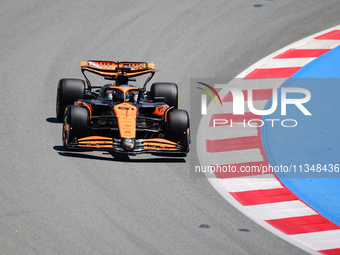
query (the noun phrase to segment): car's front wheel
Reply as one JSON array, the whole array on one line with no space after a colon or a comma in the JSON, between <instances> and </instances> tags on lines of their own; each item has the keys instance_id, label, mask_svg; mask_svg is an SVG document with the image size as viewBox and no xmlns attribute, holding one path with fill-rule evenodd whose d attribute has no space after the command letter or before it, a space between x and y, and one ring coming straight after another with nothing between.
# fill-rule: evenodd
<instances>
[{"instance_id":1,"label":"car's front wheel","mask_svg":"<svg viewBox=\"0 0 340 255\"><path fill-rule=\"evenodd\" d=\"M185 153L189 152L190 140L190 130L189 117L187 111L183 110L175 109L174 110L170 110L167 116L168 137L170 141L176 142L182 146L182 152L186 152Z\"/></svg>"},{"instance_id":2,"label":"car's front wheel","mask_svg":"<svg viewBox=\"0 0 340 255\"><path fill-rule=\"evenodd\" d=\"M78 139L81 138L88 136L89 118L88 110L80 106L76 105L69 105L65 110L63 126L63 132L62 134L63 144L65 148L68 148L69 143L71 142L76 138Z\"/></svg>"}]
</instances>

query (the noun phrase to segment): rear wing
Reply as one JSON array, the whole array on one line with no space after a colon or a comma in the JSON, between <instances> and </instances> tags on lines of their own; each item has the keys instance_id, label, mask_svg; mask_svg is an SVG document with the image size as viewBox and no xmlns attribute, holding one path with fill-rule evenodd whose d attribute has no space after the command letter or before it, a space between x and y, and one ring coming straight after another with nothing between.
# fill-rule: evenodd
<instances>
[{"instance_id":1,"label":"rear wing","mask_svg":"<svg viewBox=\"0 0 340 255\"><path fill-rule=\"evenodd\" d=\"M155 66L153 63L141 62L124 62L102 61L93 61L81 61L80 66L81 66L81 70L86 80L89 89L91 89L91 84L87 77L86 78L85 71L88 71L100 75L110 79L114 79L118 73L123 71L125 73L130 77L134 77L145 74L150 73L150 76L146 80L143 87L145 89L146 85L152 78L155 72Z\"/></svg>"}]
</instances>

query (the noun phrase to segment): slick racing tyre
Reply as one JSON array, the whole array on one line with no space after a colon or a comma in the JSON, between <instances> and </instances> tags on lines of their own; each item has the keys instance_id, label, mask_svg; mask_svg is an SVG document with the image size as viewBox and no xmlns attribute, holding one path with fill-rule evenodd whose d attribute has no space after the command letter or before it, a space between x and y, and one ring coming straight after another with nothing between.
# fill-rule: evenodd
<instances>
[{"instance_id":1,"label":"slick racing tyre","mask_svg":"<svg viewBox=\"0 0 340 255\"><path fill-rule=\"evenodd\" d=\"M158 82L160 83L153 83L151 86L150 91L151 97L152 99L156 97L165 97L166 105L167 103L170 107L174 107L176 109L178 109L178 88L177 84L173 83L162 83Z\"/></svg>"},{"instance_id":2,"label":"slick racing tyre","mask_svg":"<svg viewBox=\"0 0 340 255\"><path fill-rule=\"evenodd\" d=\"M88 110L80 106L76 105L70 105L66 108L65 112L63 126L63 132L62 134L63 144L65 148L69 148L70 146L69 145L76 137L77 139L82 138L88 136L89 118Z\"/></svg>"},{"instance_id":3,"label":"slick racing tyre","mask_svg":"<svg viewBox=\"0 0 340 255\"><path fill-rule=\"evenodd\" d=\"M59 121L62 122L63 120L64 113L65 109L68 105L72 105L77 99L82 99L85 89L85 84L84 80L78 79L61 79L58 84L57 92L56 109L56 115Z\"/></svg>"},{"instance_id":4,"label":"slick racing tyre","mask_svg":"<svg viewBox=\"0 0 340 255\"><path fill-rule=\"evenodd\" d=\"M187 111L183 110L174 109L169 112L167 116L168 130L168 134L169 140L178 143L182 146L182 152L186 152L185 153L189 152L190 138L190 134L189 132L190 128L189 121L189 117Z\"/></svg>"}]
</instances>

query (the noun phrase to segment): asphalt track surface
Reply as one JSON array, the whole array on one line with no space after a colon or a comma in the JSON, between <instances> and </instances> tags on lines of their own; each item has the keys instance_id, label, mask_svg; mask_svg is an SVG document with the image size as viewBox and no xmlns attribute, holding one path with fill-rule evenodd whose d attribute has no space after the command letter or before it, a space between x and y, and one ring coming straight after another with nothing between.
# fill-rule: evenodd
<instances>
[{"instance_id":1,"label":"asphalt track surface","mask_svg":"<svg viewBox=\"0 0 340 255\"><path fill-rule=\"evenodd\" d=\"M304 252L270 233L236 210L216 192L206 179L190 178L188 158L173 158L144 155L129 158L101 152L89 152L83 153L63 151L61 139L61 124L56 121L55 114L56 85L59 79L67 77L82 78L79 65L81 60L121 60L154 62L158 71L152 81L173 81L180 85L180 107L189 110L189 79L196 77L231 79L258 60L283 47L307 36L339 24L340 5L337 0L254 1L246 0L212 1L71 1L2 1L0 9L1 55L0 131L1 135L0 156L1 161L0 182L0 254L303 254Z\"/></svg>"}]
</instances>

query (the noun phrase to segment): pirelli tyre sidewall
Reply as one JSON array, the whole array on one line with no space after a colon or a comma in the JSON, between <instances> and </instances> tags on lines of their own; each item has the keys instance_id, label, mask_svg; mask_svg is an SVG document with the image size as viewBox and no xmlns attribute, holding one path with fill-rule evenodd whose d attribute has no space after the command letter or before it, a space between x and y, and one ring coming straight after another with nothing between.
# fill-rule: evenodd
<instances>
[{"instance_id":1,"label":"pirelli tyre sidewall","mask_svg":"<svg viewBox=\"0 0 340 255\"><path fill-rule=\"evenodd\" d=\"M56 109L56 115L59 121L63 121L64 112L66 108L68 105L72 105L76 100L81 99L82 99L84 94L85 88L85 84L84 80L78 79L61 79L58 84L57 90Z\"/></svg>"},{"instance_id":2,"label":"pirelli tyre sidewall","mask_svg":"<svg viewBox=\"0 0 340 255\"><path fill-rule=\"evenodd\" d=\"M189 152L190 140L190 129L189 116L186 110L174 109L168 112L167 117L167 132L169 140L175 142L179 144L183 147L182 151L185 152Z\"/></svg>"},{"instance_id":3,"label":"pirelli tyre sidewall","mask_svg":"<svg viewBox=\"0 0 340 255\"><path fill-rule=\"evenodd\" d=\"M88 110L80 106L76 105L69 105L65 110L62 135L63 143L64 147L69 148L69 144L76 139L82 138L88 136L89 118Z\"/></svg>"},{"instance_id":4,"label":"pirelli tyre sidewall","mask_svg":"<svg viewBox=\"0 0 340 255\"><path fill-rule=\"evenodd\" d=\"M150 91L151 99L155 98L156 97L165 97L166 104L167 104L171 107L173 107L178 110L178 88L177 84L173 83L159 82L157 83L153 83L151 86Z\"/></svg>"}]
</instances>

